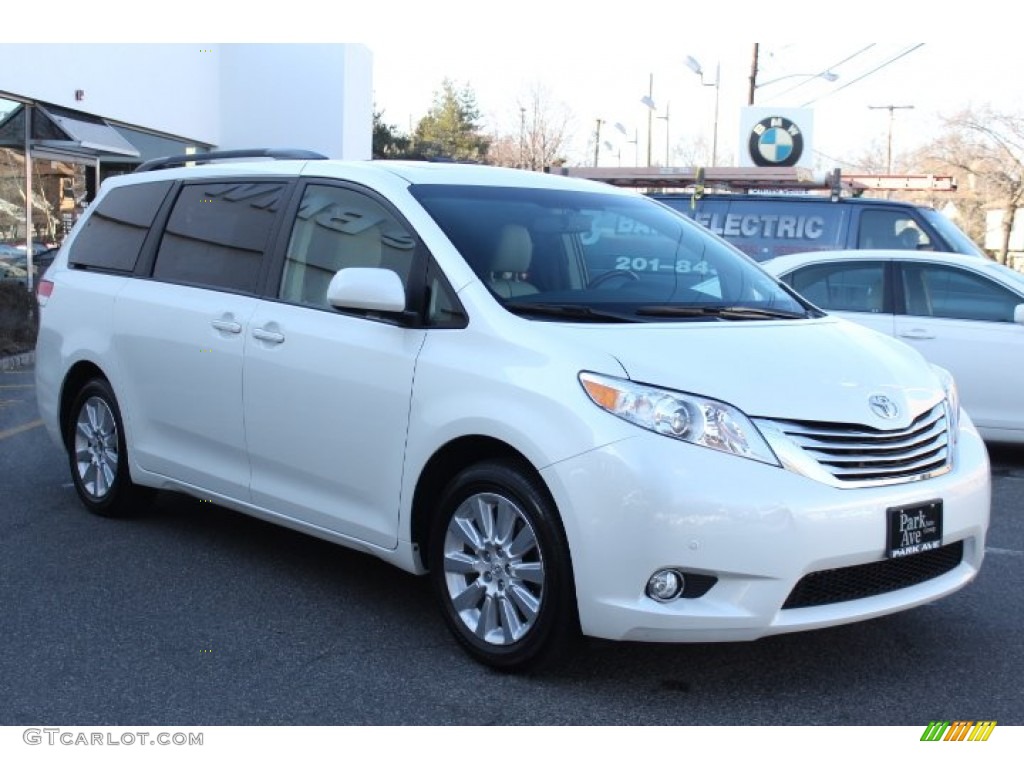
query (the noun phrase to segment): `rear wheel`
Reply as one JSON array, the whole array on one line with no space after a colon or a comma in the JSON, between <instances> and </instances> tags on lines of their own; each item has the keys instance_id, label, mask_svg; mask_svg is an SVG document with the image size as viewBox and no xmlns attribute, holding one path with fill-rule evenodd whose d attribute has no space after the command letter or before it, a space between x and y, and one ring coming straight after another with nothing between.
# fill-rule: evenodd
<instances>
[{"instance_id":1,"label":"rear wheel","mask_svg":"<svg viewBox=\"0 0 1024 768\"><path fill-rule=\"evenodd\" d=\"M451 631L472 656L488 665L502 670L524 670L547 666L563 656L579 632L569 553L559 518L543 487L532 473L513 463L487 462L470 467L458 475L446 489L433 529L430 552L431 578L446 621Z\"/></svg>"},{"instance_id":2,"label":"rear wheel","mask_svg":"<svg viewBox=\"0 0 1024 768\"><path fill-rule=\"evenodd\" d=\"M113 392L107 380L97 378L89 381L80 389L74 400L68 422L69 437L68 441L70 468L75 487L81 500L92 513L109 517L124 517L132 514L153 495L151 489L142 489L132 483L129 472L123 426L119 409Z\"/></svg>"}]
</instances>

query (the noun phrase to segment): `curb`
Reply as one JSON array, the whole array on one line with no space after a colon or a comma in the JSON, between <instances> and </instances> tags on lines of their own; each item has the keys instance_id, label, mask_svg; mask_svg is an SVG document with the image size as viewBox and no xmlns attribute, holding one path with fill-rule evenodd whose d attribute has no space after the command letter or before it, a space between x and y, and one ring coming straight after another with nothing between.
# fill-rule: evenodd
<instances>
[{"instance_id":1,"label":"curb","mask_svg":"<svg viewBox=\"0 0 1024 768\"><path fill-rule=\"evenodd\" d=\"M35 351L30 351L23 353L6 357L0 357L0 371L11 371L35 364Z\"/></svg>"}]
</instances>

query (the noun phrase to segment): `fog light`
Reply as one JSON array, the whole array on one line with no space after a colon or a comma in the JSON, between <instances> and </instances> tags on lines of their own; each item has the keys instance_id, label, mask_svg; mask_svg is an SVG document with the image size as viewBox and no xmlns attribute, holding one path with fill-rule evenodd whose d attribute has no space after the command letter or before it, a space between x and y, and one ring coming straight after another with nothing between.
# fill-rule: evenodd
<instances>
[{"instance_id":1,"label":"fog light","mask_svg":"<svg viewBox=\"0 0 1024 768\"><path fill-rule=\"evenodd\" d=\"M683 575L674 569L664 569L656 572L649 579L646 591L648 596L659 602L666 602L676 599L682 593L685 583Z\"/></svg>"}]
</instances>

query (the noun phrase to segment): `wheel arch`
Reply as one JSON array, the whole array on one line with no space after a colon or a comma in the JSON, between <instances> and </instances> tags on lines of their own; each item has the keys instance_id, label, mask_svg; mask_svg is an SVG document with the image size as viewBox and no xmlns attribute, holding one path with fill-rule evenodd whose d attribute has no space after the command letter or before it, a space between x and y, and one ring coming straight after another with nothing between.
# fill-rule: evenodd
<instances>
[{"instance_id":1,"label":"wheel arch","mask_svg":"<svg viewBox=\"0 0 1024 768\"><path fill-rule=\"evenodd\" d=\"M483 435L468 435L453 440L438 449L425 464L416 484L412 502L410 534L424 567L430 569L428 545L432 520L437 511L435 504L450 481L463 469L483 461L503 460L511 463L534 478L557 514L564 533L564 523L550 490L537 468L518 450L504 441Z\"/></svg>"},{"instance_id":2,"label":"wheel arch","mask_svg":"<svg viewBox=\"0 0 1024 768\"><path fill-rule=\"evenodd\" d=\"M71 408L77 394L88 381L95 378L101 378L110 383L109 378L101 368L93 362L88 360L82 360L73 365L65 377L61 388L59 408L59 422L61 435L65 449L70 451L70 433L68 422Z\"/></svg>"}]
</instances>

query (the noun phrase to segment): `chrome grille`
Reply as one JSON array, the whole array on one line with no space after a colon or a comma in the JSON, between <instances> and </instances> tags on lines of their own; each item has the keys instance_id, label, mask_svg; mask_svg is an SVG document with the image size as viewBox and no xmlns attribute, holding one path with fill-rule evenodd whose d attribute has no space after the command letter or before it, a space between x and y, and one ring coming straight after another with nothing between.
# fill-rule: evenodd
<instances>
[{"instance_id":1,"label":"chrome grille","mask_svg":"<svg viewBox=\"0 0 1024 768\"><path fill-rule=\"evenodd\" d=\"M837 480L846 485L881 485L907 481L940 474L949 470L950 455L947 413L944 401L918 416L907 429L879 430L865 425L800 421L772 421L775 425Z\"/></svg>"}]
</instances>

